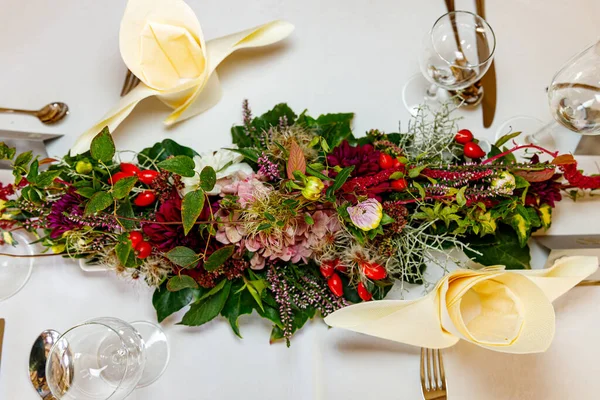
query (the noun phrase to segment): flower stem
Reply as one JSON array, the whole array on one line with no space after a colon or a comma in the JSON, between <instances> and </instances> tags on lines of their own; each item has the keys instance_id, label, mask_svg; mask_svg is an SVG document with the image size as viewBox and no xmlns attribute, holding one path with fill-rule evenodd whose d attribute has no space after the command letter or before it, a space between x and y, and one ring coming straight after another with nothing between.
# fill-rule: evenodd
<instances>
[{"instance_id":1,"label":"flower stem","mask_svg":"<svg viewBox=\"0 0 600 400\"><path fill-rule=\"evenodd\" d=\"M558 151L552 152L546 149L541 147L534 144L529 144L525 145L520 145L489 158L483 161L481 164L482 165L488 164L496 160L516 151L521 149L528 148L534 148L538 150L548 154L554 157L554 158L558 156Z\"/></svg>"}]
</instances>

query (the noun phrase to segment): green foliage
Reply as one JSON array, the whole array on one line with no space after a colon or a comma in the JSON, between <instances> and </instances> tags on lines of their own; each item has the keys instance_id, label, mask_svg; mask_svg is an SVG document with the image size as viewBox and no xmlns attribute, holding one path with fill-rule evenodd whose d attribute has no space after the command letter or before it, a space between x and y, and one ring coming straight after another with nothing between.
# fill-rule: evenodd
<instances>
[{"instance_id":1,"label":"green foliage","mask_svg":"<svg viewBox=\"0 0 600 400\"><path fill-rule=\"evenodd\" d=\"M341 170L336 177L332 185L326 191L326 196L330 201L335 202L335 191L339 190L347 180L350 176L352 171L354 170L354 166L349 166L351 167L346 167Z\"/></svg>"},{"instance_id":2,"label":"green foliage","mask_svg":"<svg viewBox=\"0 0 600 400\"><path fill-rule=\"evenodd\" d=\"M127 268L132 268L136 267L140 264L140 260L136 257L135 252L130 242L126 239L118 243L115 247L115 252L119 261L121 265Z\"/></svg>"},{"instance_id":3,"label":"green foliage","mask_svg":"<svg viewBox=\"0 0 600 400\"><path fill-rule=\"evenodd\" d=\"M229 295L231 287L231 281L226 281L222 289L216 293L204 299L193 304L186 314L184 315L180 324L190 326L199 326L215 318L221 311L224 307Z\"/></svg>"},{"instance_id":4,"label":"green foliage","mask_svg":"<svg viewBox=\"0 0 600 400\"><path fill-rule=\"evenodd\" d=\"M238 320L241 315L247 314L251 314L255 307L256 303L249 291L244 289L246 285L244 281L240 279L233 282L230 294L221 312L221 315L228 319L232 329L237 336L241 338L242 337L239 329Z\"/></svg>"},{"instance_id":5,"label":"green foliage","mask_svg":"<svg viewBox=\"0 0 600 400\"><path fill-rule=\"evenodd\" d=\"M104 127L101 132L96 135L93 139L91 143L90 152L93 159L100 162L106 163L111 162L113 158L116 150L114 142L110 133L108 127Z\"/></svg>"},{"instance_id":6,"label":"green foliage","mask_svg":"<svg viewBox=\"0 0 600 400\"><path fill-rule=\"evenodd\" d=\"M122 200L118 206L116 213L118 217L125 217L123 218L118 218L118 222L120 223L122 227L128 230L132 230L136 228L136 222L132 220L135 216L129 198L124 198L126 199Z\"/></svg>"},{"instance_id":7,"label":"green foliage","mask_svg":"<svg viewBox=\"0 0 600 400\"><path fill-rule=\"evenodd\" d=\"M215 170L211 166L207 166L203 168L200 174L200 187L206 192L210 192L214 188L217 179Z\"/></svg>"},{"instance_id":8,"label":"green foliage","mask_svg":"<svg viewBox=\"0 0 600 400\"><path fill-rule=\"evenodd\" d=\"M168 259L173 263L184 268L188 268L193 267L199 262L199 258L195 251L187 247L183 246L177 246L165 254Z\"/></svg>"},{"instance_id":9,"label":"green foliage","mask_svg":"<svg viewBox=\"0 0 600 400\"><path fill-rule=\"evenodd\" d=\"M236 248L232 245L228 246L225 246L217 250L209 256L206 260L203 265L205 270L210 272L215 270L222 266L233 254Z\"/></svg>"},{"instance_id":10,"label":"green foliage","mask_svg":"<svg viewBox=\"0 0 600 400\"><path fill-rule=\"evenodd\" d=\"M161 322L170 315L180 310L194 300L196 291L192 289L183 289L176 292L169 291L166 287L167 283L166 282L156 289L153 295L152 300L153 305L157 313L157 319L159 323Z\"/></svg>"},{"instance_id":11,"label":"green foliage","mask_svg":"<svg viewBox=\"0 0 600 400\"><path fill-rule=\"evenodd\" d=\"M8 147L4 142L0 142L0 159L3 160L12 160L14 157L16 153L16 148L12 147Z\"/></svg>"},{"instance_id":12,"label":"green foliage","mask_svg":"<svg viewBox=\"0 0 600 400\"><path fill-rule=\"evenodd\" d=\"M156 165L160 168L184 177L192 177L196 175L194 170L195 164L192 158L188 156L182 155L178 155L160 162Z\"/></svg>"},{"instance_id":13,"label":"green foliage","mask_svg":"<svg viewBox=\"0 0 600 400\"><path fill-rule=\"evenodd\" d=\"M190 288L191 289L196 289L199 287L196 281L191 277L187 275L177 275L170 278L167 283L167 290L172 292L176 292L181 290Z\"/></svg>"},{"instance_id":14,"label":"green foliage","mask_svg":"<svg viewBox=\"0 0 600 400\"><path fill-rule=\"evenodd\" d=\"M136 175L131 177L126 177L116 182L113 187L112 192L112 196L116 199L122 199L127 196L128 196L131 191L139 179Z\"/></svg>"},{"instance_id":15,"label":"green foliage","mask_svg":"<svg viewBox=\"0 0 600 400\"><path fill-rule=\"evenodd\" d=\"M170 139L166 139L161 142L157 143L153 146L145 149L138 153L138 162L143 165L149 166L153 163L163 161L172 156L185 156L192 158L198 154L197 152L190 148L181 145Z\"/></svg>"},{"instance_id":16,"label":"green foliage","mask_svg":"<svg viewBox=\"0 0 600 400\"><path fill-rule=\"evenodd\" d=\"M504 265L508 269L530 269L530 252L528 246L521 246L519 239L513 232L512 229L504 225L500 225L497 230L495 235L489 235L482 237L470 237L467 239L470 248L481 253L480 255L466 249L465 253L476 261L486 266L495 265Z\"/></svg>"},{"instance_id":17,"label":"green foliage","mask_svg":"<svg viewBox=\"0 0 600 400\"><path fill-rule=\"evenodd\" d=\"M202 189L198 189L198 190L187 193L184 197L182 201L181 214L182 212L182 219L184 230L184 234L187 235L194 226L204 207L205 201L205 194Z\"/></svg>"},{"instance_id":18,"label":"green foliage","mask_svg":"<svg viewBox=\"0 0 600 400\"><path fill-rule=\"evenodd\" d=\"M109 193L105 192L97 192L90 198L85 207L84 215L89 215L94 214L107 208L113 204L113 197Z\"/></svg>"},{"instance_id":19,"label":"green foliage","mask_svg":"<svg viewBox=\"0 0 600 400\"><path fill-rule=\"evenodd\" d=\"M278 126L281 118L285 117L290 125L296 121L296 115L286 103L277 104L272 110L271 110L258 117L253 118L250 124L252 130L259 135L264 131L268 131L272 126ZM231 130L233 143L237 145L239 149L242 149L254 146L259 146L257 136L248 136L245 126L234 126Z\"/></svg>"}]
</instances>

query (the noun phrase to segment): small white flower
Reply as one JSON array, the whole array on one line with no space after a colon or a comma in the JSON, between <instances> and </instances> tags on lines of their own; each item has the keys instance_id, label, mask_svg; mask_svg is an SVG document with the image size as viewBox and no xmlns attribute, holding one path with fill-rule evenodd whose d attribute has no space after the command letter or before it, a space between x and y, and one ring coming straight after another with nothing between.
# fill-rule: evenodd
<instances>
[{"instance_id":1,"label":"small white flower","mask_svg":"<svg viewBox=\"0 0 600 400\"><path fill-rule=\"evenodd\" d=\"M190 178L182 177L182 181L185 186L181 191L182 196L191 191L197 190L200 182L199 173L207 166L212 167L216 173L217 181L213 189L206 194L211 195L216 195L220 193L223 186L229 184L234 180L243 178L253 173L252 168L246 163L241 162L243 159L243 155L225 149L221 149L213 153L205 153L194 157L196 175Z\"/></svg>"}]
</instances>

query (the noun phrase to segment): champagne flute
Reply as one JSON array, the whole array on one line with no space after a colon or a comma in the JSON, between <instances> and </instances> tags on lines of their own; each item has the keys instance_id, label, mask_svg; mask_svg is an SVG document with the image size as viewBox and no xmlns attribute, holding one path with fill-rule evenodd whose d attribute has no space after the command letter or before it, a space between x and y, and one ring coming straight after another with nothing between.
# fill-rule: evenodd
<instances>
[{"instance_id":1,"label":"champagne flute","mask_svg":"<svg viewBox=\"0 0 600 400\"><path fill-rule=\"evenodd\" d=\"M422 50L419 56L419 62L421 73L410 79L404 87L403 92L403 101L406 108L414 115L423 102L431 109L439 107L441 103L450 97L448 91L460 91L467 88L480 80L489 68L492 62L496 44L495 35L491 27L484 19L477 15L466 11L454 11L443 15L435 23L423 40Z\"/></svg>"},{"instance_id":2,"label":"champagne flute","mask_svg":"<svg viewBox=\"0 0 600 400\"><path fill-rule=\"evenodd\" d=\"M166 336L159 326L148 322L135 322L131 324L116 318L105 317L94 319L73 327L60 336L49 352L46 368L46 376L51 393L57 399L98 400L123 400L137 387L145 386L155 381L165 370L170 355Z\"/></svg>"},{"instance_id":3,"label":"champagne flute","mask_svg":"<svg viewBox=\"0 0 600 400\"><path fill-rule=\"evenodd\" d=\"M523 140L526 143L535 144L548 149L555 149L556 145L553 134L558 134L560 126L582 135L600 135L600 40L571 58L554 76L548 88L548 98L550 110L554 120L544 125L539 123L537 130L530 130L530 134L526 135ZM517 117L505 122L498 132L498 136L507 133L507 129L520 128L524 126L528 117Z\"/></svg>"}]
</instances>

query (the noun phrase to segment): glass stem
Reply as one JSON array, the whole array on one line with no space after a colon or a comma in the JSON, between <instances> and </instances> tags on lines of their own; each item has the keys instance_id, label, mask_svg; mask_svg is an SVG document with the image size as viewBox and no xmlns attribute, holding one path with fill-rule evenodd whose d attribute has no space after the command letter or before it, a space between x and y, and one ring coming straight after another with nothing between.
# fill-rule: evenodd
<instances>
[{"instance_id":1,"label":"glass stem","mask_svg":"<svg viewBox=\"0 0 600 400\"><path fill-rule=\"evenodd\" d=\"M545 137L550 136L555 127L559 125L555 120L553 120L546 124L532 134L525 136L525 143L534 144L539 144L543 142Z\"/></svg>"},{"instance_id":2,"label":"glass stem","mask_svg":"<svg viewBox=\"0 0 600 400\"><path fill-rule=\"evenodd\" d=\"M439 88L436 84L431 84L427 90L426 92L426 96L433 99L437 97L438 92Z\"/></svg>"}]
</instances>

